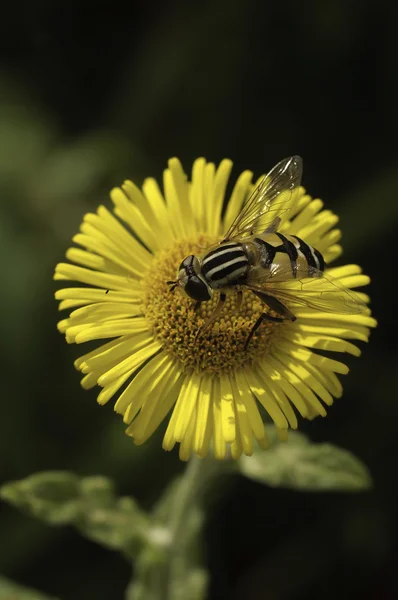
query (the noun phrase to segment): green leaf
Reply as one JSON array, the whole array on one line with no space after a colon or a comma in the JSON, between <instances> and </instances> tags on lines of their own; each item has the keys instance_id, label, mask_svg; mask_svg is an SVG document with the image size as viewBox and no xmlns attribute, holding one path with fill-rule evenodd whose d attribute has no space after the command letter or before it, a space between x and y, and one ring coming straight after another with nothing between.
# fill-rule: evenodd
<instances>
[{"instance_id":1,"label":"green leaf","mask_svg":"<svg viewBox=\"0 0 398 600\"><path fill-rule=\"evenodd\" d=\"M3 499L25 511L51 524L60 525L70 523L78 516L79 479L76 475L66 472L46 472L32 475L23 480L6 484L0 488L0 494Z\"/></svg>"},{"instance_id":2,"label":"green leaf","mask_svg":"<svg viewBox=\"0 0 398 600\"><path fill-rule=\"evenodd\" d=\"M24 480L9 483L0 488L0 494L3 499L34 516L39 518L52 525L61 525L72 524L86 537L106 547L121 551L131 557L135 556L145 542L149 525L148 517L138 506L133 498L125 497L116 498L112 481L104 477L96 476L82 478L72 473L64 472L45 472L32 475Z\"/></svg>"},{"instance_id":3,"label":"green leaf","mask_svg":"<svg viewBox=\"0 0 398 600\"><path fill-rule=\"evenodd\" d=\"M4 577L0 576L0 600L56 600L56 598L47 596L38 591L23 587L16 583Z\"/></svg>"},{"instance_id":4,"label":"green leaf","mask_svg":"<svg viewBox=\"0 0 398 600\"><path fill-rule=\"evenodd\" d=\"M238 463L238 467L241 473L247 477L274 487L280 487L311 491L362 491L370 488L372 484L370 473L364 464L348 451L327 443L321 444L311 443L307 437L297 432L290 432L288 441L284 442L278 441L273 427L267 427L267 433L272 441L270 449L256 451L251 457L243 456Z\"/></svg>"}]
</instances>

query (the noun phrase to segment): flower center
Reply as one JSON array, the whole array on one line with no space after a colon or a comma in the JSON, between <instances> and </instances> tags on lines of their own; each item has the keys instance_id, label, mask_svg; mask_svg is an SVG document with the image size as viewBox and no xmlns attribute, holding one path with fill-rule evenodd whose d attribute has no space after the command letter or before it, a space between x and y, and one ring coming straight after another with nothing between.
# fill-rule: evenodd
<instances>
[{"instance_id":1,"label":"flower center","mask_svg":"<svg viewBox=\"0 0 398 600\"><path fill-rule=\"evenodd\" d=\"M183 259L190 254L200 255L204 253L205 249L217 240L206 235L199 235L196 241L181 241L170 249L164 250L156 254L149 270L143 279L144 295L143 313L152 325L154 333L167 352L182 363L188 369L218 373L241 367L268 352L275 333L280 325L265 320L256 331L246 349L247 339L258 318L267 308L252 292L243 290L243 297L241 305L237 311L237 294L232 291L228 294L221 314L208 327L204 328L205 323L213 313L218 303L219 295L216 291L211 300L203 303L195 311L196 301L184 296L178 287L172 292L166 281L175 280L177 270Z\"/></svg>"}]
</instances>

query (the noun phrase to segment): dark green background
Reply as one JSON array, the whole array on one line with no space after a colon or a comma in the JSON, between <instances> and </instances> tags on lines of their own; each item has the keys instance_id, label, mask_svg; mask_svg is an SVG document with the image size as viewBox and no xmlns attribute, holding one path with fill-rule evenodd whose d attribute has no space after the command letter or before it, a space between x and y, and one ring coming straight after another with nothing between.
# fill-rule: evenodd
<instances>
[{"instance_id":1,"label":"dark green background","mask_svg":"<svg viewBox=\"0 0 398 600\"><path fill-rule=\"evenodd\" d=\"M302 426L315 441L330 441L352 450L367 463L375 479L374 491L362 495L297 493L269 489L237 477L224 496L222 484L212 500L206 531L206 559L211 571L210 599L334 599L388 600L398 597L397 490L397 297L395 292L397 272L398 166L397 138L398 4L365 0L283 1L225 0L111 3L34 1L5 3L0 23L0 135L1 369L1 480L5 481L48 469L71 469L83 474L104 474L114 478L121 493L134 495L149 509L173 474L184 468L175 455L160 450L161 432L142 448L133 447L112 407L98 408L94 391L83 392L72 362L85 349L67 345L56 330L57 312L52 274L78 227L84 212L107 200L108 189L129 177L139 183L149 174L159 179L168 157L178 155L188 171L194 158L201 155L218 163L224 156L234 159L234 175L249 167L259 176L286 155L299 154L304 158L304 186L340 215L346 262L358 262L372 278L371 296L379 325L360 359L347 359L352 371L344 380L345 394L329 411L329 417ZM122 598L131 571L121 558L79 537L72 529L51 529L2 503L0 518L0 573L66 600Z\"/></svg>"}]
</instances>

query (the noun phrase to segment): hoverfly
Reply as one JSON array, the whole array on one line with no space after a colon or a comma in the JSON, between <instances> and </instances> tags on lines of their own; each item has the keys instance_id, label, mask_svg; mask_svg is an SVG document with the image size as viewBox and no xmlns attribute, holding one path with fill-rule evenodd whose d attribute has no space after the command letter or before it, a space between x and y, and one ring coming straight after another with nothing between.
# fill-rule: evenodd
<instances>
[{"instance_id":1,"label":"hoverfly","mask_svg":"<svg viewBox=\"0 0 398 600\"><path fill-rule=\"evenodd\" d=\"M302 159L298 156L292 156L281 161L265 176L244 203L241 211L218 244L209 248L200 256L191 255L184 258L179 267L176 281L167 281L172 292L178 286L183 293L197 302L197 306L211 299L215 290L220 294L217 307L202 329L208 327L221 313L227 294L232 292L237 294L237 311L241 304L244 289L252 291L274 313L269 315L269 310L264 311L253 326L246 342L246 348L255 332L264 320L279 322L296 320L294 306L306 306L328 312L351 314L363 312L367 307L357 295L324 272L325 262L321 253L297 236L279 233L279 229L282 224L282 217L286 217L294 202L294 194L300 186L302 174Z\"/></svg>"}]
</instances>

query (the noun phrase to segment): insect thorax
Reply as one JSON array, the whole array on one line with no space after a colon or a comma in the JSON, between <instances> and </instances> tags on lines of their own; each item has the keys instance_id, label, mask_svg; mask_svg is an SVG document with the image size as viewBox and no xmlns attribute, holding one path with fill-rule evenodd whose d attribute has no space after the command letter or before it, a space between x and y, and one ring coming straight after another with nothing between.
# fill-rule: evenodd
<instances>
[{"instance_id":1,"label":"insect thorax","mask_svg":"<svg viewBox=\"0 0 398 600\"><path fill-rule=\"evenodd\" d=\"M201 270L203 275L213 288L221 288L225 286L236 284L245 277L249 268L249 259L243 245L235 242L226 242L221 244L215 249L210 251L202 258L201 265Z\"/></svg>"}]
</instances>

